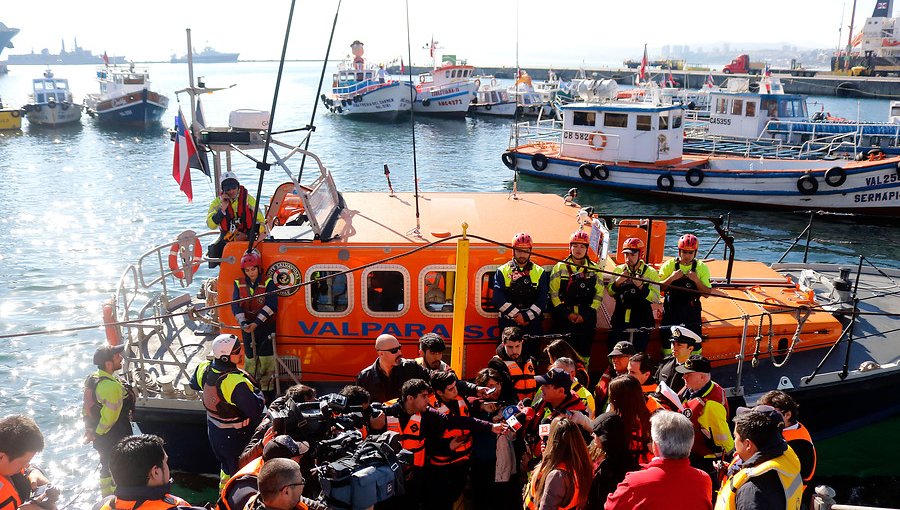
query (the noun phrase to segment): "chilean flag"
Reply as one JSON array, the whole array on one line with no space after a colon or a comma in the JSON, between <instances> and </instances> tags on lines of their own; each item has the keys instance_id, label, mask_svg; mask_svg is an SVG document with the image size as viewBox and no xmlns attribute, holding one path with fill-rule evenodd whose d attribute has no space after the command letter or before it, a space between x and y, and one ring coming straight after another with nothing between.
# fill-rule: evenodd
<instances>
[{"instance_id":1,"label":"chilean flag","mask_svg":"<svg viewBox=\"0 0 900 510\"><path fill-rule=\"evenodd\" d=\"M189 201L192 201L192 190L190 172L190 159L197 154L197 150L192 138L187 130L186 125L181 108L179 107L178 115L175 119L175 143L173 163L173 177L187 197Z\"/></svg>"},{"instance_id":2,"label":"chilean flag","mask_svg":"<svg viewBox=\"0 0 900 510\"><path fill-rule=\"evenodd\" d=\"M645 44L643 55L640 65L638 77L640 82L644 82L647 76L646 75L648 64L647 45Z\"/></svg>"}]
</instances>

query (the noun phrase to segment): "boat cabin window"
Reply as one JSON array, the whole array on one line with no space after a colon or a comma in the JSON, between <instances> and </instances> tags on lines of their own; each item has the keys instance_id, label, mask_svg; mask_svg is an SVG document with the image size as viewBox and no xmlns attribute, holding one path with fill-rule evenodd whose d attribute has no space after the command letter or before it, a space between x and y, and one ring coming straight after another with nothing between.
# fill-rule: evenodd
<instances>
[{"instance_id":1,"label":"boat cabin window","mask_svg":"<svg viewBox=\"0 0 900 510\"><path fill-rule=\"evenodd\" d=\"M775 117L778 115L777 108L777 101L774 99L763 99L761 105L761 109L765 111L768 117Z\"/></svg>"},{"instance_id":2,"label":"boat cabin window","mask_svg":"<svg viewBox=\"0 0 900 510\"><path fill-rule=\"evenodd\" d=\"M365 276L365 293L366 299L365 306L369 312L388 312L393 313L402 312L407 306L405 301L407 293L406 285L407 279L404 273L398 270L384 270L380 269L368 272Z\"/></svg>"},{"instance_id":3,"label":"boat cabin window","mask_svg":"<svg viewBox=\"0 0 900 510\"><path fill-rule=\"evenodd\" d=\"M750 117L755 117L756 115L756 109L757 103L754 101L747 101L746 105L745 116Z\"/></svg>"},{"instance_id":4,"label":"boat cabin window","mask_svg":"<svg viewBox=\"0 0 900 510\"><path fill-rule=\"evenodd\" d=\"M455 288L455 271L442 268L427 268L423 271L422 284L420 288L421 304L427 312L438 313L453 313L453 300Z\"/></svg>"},{"instance_id":5,"label":"boat cabin window","mask_svg":"<svg viewBox=\"0 0 900 510\"><path fill-rule=\"evenodd\" d=\"M725 98L717 98L716 102L716 106L715 113L720 114L725 114L727 111L727 102Z\"/></svg>"},{"instance_id":6,"label":"boat cabin window","mask_svg":"<svg viewBox=\"0 0 900 510\"><path fill-rule=\"evenodd\" d=\"M494 278L496 271L496 266L491 266L480 270L483 271L479 279L479 286L477 294L481 298L477 300L480 311L486 314L490 314L495 317L498 312L497 308L492 302Z\"/></svg>"},{"instance_id":7,"label":"boat cabin window","mask_svg":"<svg viewBox=\"0 0 900 510\"><path fill-rule=\"evenodd\" d=\"M900 116L900 104L892 104L890 109L891 111L890 116Z\"/></svg>"},{"instance_id":8,"label":"boat cabin window","mask_svg":"<svg viewBox=\"0 0 900 510\"><path fill-rule=\"evenodd\" d=\"M683 120L681 112L677 112L672 114L672 128L675 129L680 128L682 125L682 120Z\"/></svg>"},{"instance_id":9,"label":"boat cabin window","mask_svg":"<svg viewBox=\"0 0 900 510\"><path fill-rule=\"evenodd\" d=\"M650 131L652 128L652 117L649 115L637 115L637 120L636 129L639 131Z\"/></svg>"},{"instance_id":10,"label":"boat cabin window","mask_svg":"<svg viewBox=\"0 0 900 510\"><path fill-rule=\"evenodd\" d=\"M659 130L669 130L669 116L668 112L660 112L659 121Z\"/></svg>"},{"instance_id":11,"label":"boat cabin window","mask_svg":"<svg viewBox=\"0 0 900 510\"><path fill-rule=\"evenodd\" d=\"M45 99L45 95L42 93L40 93L36 95L36 101L37 103L41 103L46 102Z\"/></svg>"},{"instance_id":12,"label":"boat cabin window","mask_svg":"<svg viewBox=\"0 0 900 510\"><path fill-rule=\"evenodd\" d=\"M735 99L732 104L731 113L733 115L741 115L743 110L743 104L744 104L743 100L739 99Z\"/></svg>"},{"instance_id":13,"label":"boat cabin window","mask_svg":"<svg viewBox=\"0 0 900 510\"><path fill-rule=\"evenodd\" d=\"M604 116L604 127L611 127L628 128L628 114L612 113L607 112Z\"/></svg>"},{"instance_id":14,"label":"boat cabin window","mask_svg":"<svg viewBox=\"0 0 900 510\"><path fill-rule=\"evenodd\" d=\"M578 126L587 126L594 127L596 124L596 112L580 111L574 111L573 114L573 125Z\"/></svg>"},{"instance_id":15,"label":"boat cabin window","mask_svg":"<svg viewBox=\"0 0 900 510\"><path fill-rule=\"evenodd\" d=\"M348 279L346 274L338 274L347 268L342 268L338 270L312 270L308 276L308 280L312 282L309 286L309 297L308 301L313 311L321 313L338 313L347 311L349 304ZM334 275L331 279L327 277Z\"/></svg>"}]
</instances>

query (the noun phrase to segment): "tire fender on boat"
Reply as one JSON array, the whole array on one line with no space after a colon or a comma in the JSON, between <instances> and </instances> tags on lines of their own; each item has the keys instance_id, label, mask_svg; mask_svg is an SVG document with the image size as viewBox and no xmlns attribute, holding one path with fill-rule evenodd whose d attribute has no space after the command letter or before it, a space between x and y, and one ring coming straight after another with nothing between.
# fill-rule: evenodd
<instances>
[{"instance_id":1,"label":"tire fender on boat","mask_svg":"<svg viewBox=\"0 0 900 510\"><path fill-rule=\"evenodd\" d=\"M12 111L11 112L11 116L14 118L18 118L20 115L19 110L14 110Z\"/></svg>"},{"instance_id":2,"label":"tire fender on boat","mask_svg":"<svg viewBox=\"0 0 900 510\"><path fill-rule=\"evenodd\" d=\"M582 179L589 181L594 178L594 166L588 163L583 163L585 164L580 165L578 172Z\"/></svg>"},{"instance_id":3,"label":"tire fender on boat","mask_svg":"<svg viewBox=\"0 0 900 510\"><path fill-rule=\"evenodd\" d=\"M181 246L178 241L172 244L169 252L168 263L169 268L174 276L179 279L185 279L185 273L180 263L180 250ZM200 262L202 258L202 245L199 238L195 238L193 244L193 252L191 264L192 269L191 273L196 273L200 266Z\"/></svg>"},{"instance_id":4,"label":"tire fender on boat","mask_svg":"<svg viewBox=\"0 0 900 510\"><path fill-rule=\"evenodd\" d=\"M657 185L660 190L665 191L671 191L674 187L674 180L673 176L671 172L667 172L667 173L660 175L657 180Z\"/></svg>"},{"instance_id":5,"label":"tire fender on boat","mask_svg":"<svg viewBox=\"0 0 900 510\"><path fill-rule=\"evenodd\" d=\"M593 150L598 151L602 151L605 147L607 143L607 139L604 133L597 131L592 133L591 133L588 139L588 144Z\"/></svg>"},{"instance_id":6,"label":"tire fender on boat","mask_svg":"<svg viewBox=\"0 0 900 510\"><path fill-rule=\"evenodd\" d=\"M832 187L837 187L842 185L846 180L846 171L841 167L836 166L831 168L826 171L824 175L824 179L827 184Z\"/></svg>"},{"instance_id":7,"label":"tire fender on boat","mask_svg":"<svg viewBox=\"0 0 900 510\"><path fill-rule=\"evenodd\" d=\"M354 95L353 101L354 103L358 103L362 102L362 96L360 95L356 95L355 97Z\"/></svg>"},{"instance_id":8,"label":"tire fender on boat","mask_svg":"<svg viewBox=\"0 0 900 510\"><path fill-rule=\"evenodd\" d=\"M65 102L61 103L61 109L64 110L68 110L70 105L69 104L68 102Z\"/></svg>"},{"instance_id":9,"label":"tire fender on boat","mask_svg":"<svg viewBox=\"0 0 900 510\"><path fill-rule=\"evenodd\" d=\"M507 168L511 170L515 168L515 155L511 152L507 151L502 154L501 159L504 164Z\"/></svg>"},{"instance_id":10,"label":"tire fender on boat","mask_svg":"<svg viewBox=\"0 0 900 510\"><path fill-rule=\"evenodd\" d=\"M56 108L56 104L55 101L52 101L47 103L48 108L52 109Z\"/></svg>"},{"instance_id":11,"label":"tire fender on boat","mask_svg":"<svg viewBox=\"0 0 900 510\"><path fill-rule=\"evenodd\" d=\"M691 186L695 187L700 185L703 181L705 177L703 170L698 168L691 168L686 172L685 177L686 182Z\"/></svg>"},{"instance_id":12,"label":"tire fender on boat","mask_svg":"<svg viewBox=\"0 0 900 510\"><path fill-rule=\"evenodd\" d=\"M42 111L41 110L41 105L37 104L33 105L33 111L38 112Z\"/></svg>"},{"instance_id":13,"label":"tire fender on boat","mask_svg":"<svg viewBox=\"0 0 900 510\"><path fill-rule=\"evenodd\" d=\"M492 109L492 105L488 104L489 105L485 105L485 107L484 107L486 111L490 111Z\"/></svg>"},{"instance_id":14,"label":"tire fender on boat","mask_svg":"<svg viewBox=\"0 0 900 510\"><path fill-rule=\"evenodd\" d=\"M797 188L800 193L804 195L812 195L816 193L818 189L818 182L815 177L809 174L805 174L797 180Z\"/></svg>"},{"instance_id":15,"label":"tire fender on boat","mask_svg":"<svg viewBox=\"0 0 900 510\"><path fill-rule=\"evenodd\" d=\"M542 171L546 169L549 163L548 159L545 154L540 153L536 153L532 158L532 165L534 169L538 171Z\"/></svg>"},{"instance_id":16,"label":"tire fender on boat","mask_svg":"<svg viewBox=\"0 0 900 510\"><path fill-rule=\"evenodd\" d=\"M600 180L605 180L609 177L610 173L608 167L604 164L599 164L594 167L594 177Z\"/></svg>"},{"instance_id":17,"label":"tire fender on boat","mask_svg":"<svg viewBox=\"0 0 900 510\"><path fill-rule=\"evenodd\" d=\"M866 154L868 161L875 161L884 160L885 156L884 152L878 148L874 148L869 150Z\"/></svg>"},{"instance_id":18,"label":"tire fender on boat","mask_svg":"<svg viewBox=\"0 0 900 510\"><path fill-rule=\"evenodd\" d=\"M429 107L431 103L430 97L429 99L424 99L422 103L423 106L425 107Z\"/></svg>"}]
</instances>

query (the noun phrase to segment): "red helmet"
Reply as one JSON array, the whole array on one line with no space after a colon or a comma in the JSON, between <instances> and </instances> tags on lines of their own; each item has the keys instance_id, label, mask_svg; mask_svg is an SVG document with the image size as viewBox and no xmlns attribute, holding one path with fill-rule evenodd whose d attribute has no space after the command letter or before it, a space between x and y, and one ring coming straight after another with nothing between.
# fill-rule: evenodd
<instances>
[{"instance_id":1,"label":"red helmet","mask_svg":"<svg viewBox=\"0 0 900 510\"><path fill-rule=\"evenodd\" d=\"M571 234L569 245L578 244L589 245L590 237L588 233L583 231L578 231Z\"/></svg>"},{"instance_id":2,"label":"red helmet","mask_svg":"<svg viewBox=\"0 0 900 510\"><path fill-rule=\"evenodd\" d=\"M261 267L261 257L259 253L255 250L244 254L241 259L241 268L244 269L250 267Z\"/></svg>"},{"instance_id":3,"label":"red helmet","mask_svg":"<svg viewBox=\"0 0 900 510\"><path fill-rule=\"evenodd\" d=\"M682 250L691 251L696 251L699 246L699 240L695 235L691 234L685 234L679 239L678 244L678 249Z\"/></svg>"},{"instance_id":4,"label":"red helmet","mask_svg":"<svg viewBox=\"0 0 900 510\"><path fill-rule=\"evenodd\" d=\"M634 250L640 252L645 246L645 242L641 239L632 237L625 240L622 246L622 251L629 250Z\"/></svg>"},{"instance_id":5,"label":"red helmet","mask_svg":"<svg viewBox=\"0 0 900 510\"><path fill-rule=\"evenodd\" d=\"M513 238L512 245L515 250L517 248L529 250L533 247L533 242L531 237L529 234L522 232L516 234Z\"/></svg>"}]
</instances>

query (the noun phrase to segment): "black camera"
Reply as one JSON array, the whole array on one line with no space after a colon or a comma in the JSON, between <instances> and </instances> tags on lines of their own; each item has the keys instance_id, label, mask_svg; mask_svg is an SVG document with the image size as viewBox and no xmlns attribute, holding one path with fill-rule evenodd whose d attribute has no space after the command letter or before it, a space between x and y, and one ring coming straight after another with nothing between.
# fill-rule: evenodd
<instances>
[{"instance_id":1,"label":"black camera","mask_svg":"<svg viewBox=\"0 0 900 510\"><path fill-rule=\"evenodd\" d=\"M38 487L34 490L30 502L46 510L53 510L60 495L60 489L52 484L46 484Z\"/></svg>"}]
</instances>

